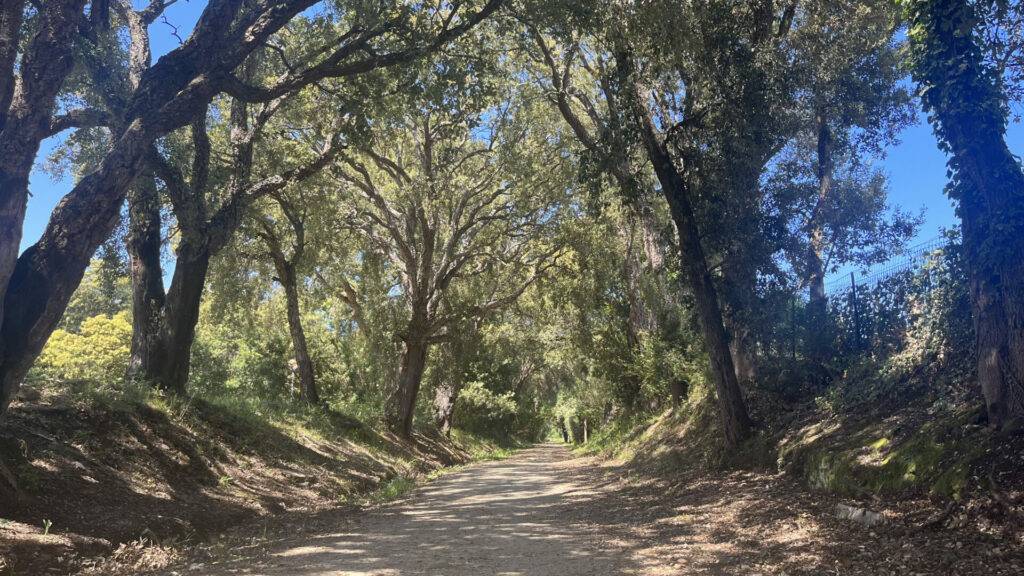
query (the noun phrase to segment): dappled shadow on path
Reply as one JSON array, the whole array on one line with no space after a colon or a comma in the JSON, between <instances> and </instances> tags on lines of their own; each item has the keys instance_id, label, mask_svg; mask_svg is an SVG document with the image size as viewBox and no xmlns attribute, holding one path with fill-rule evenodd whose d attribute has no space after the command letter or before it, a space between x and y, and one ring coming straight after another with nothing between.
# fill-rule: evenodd
<instances>
[{"instance_id":1,"label":"dappled shadow on path","mask_svg":"<svg viewBox=\"0 0 1024 576\"><path fill-rule=\"evenodd\" d=\"M605 540L599 526L591 530L586 524L566 521L567 508L600 487L583 485L558 463L570 457L564 447L547 445L527 451L512 460L484 464L450 475L425 487L406 502L367 514L341 532L315 535L300 542L282 542L254 566L251 560L204 570L205 574L330 575L384 575L389 576L498 574L516 576L620 574L636 572L619 545Z\"/></svg>"},{"instance_id":2,"label":"dappled shadow on path","mask_svg":"<svg viewBox=\"0 0 1024 576\"><path fill-rule=\"evenodd\" d=\"M227 549L236 560L198 563L195 570L177 574L294 576L594 576L633 575L656 576L781 576L837 574L844 576L938 575L980 573L1005 576L1021 574L1022 554L993 539L971 539L971 547L957 541L965 534L921 531L894 521L890 525L867 528L834 518L834 498L809 493L782 475L740 471L682 471L670 479L631 475L629 468L597 465L591 459L573 458L563 446L547 445L522 452L510 460L477 465L427 485L403 502L365 513L336 511L297 519L292 532Z\"/></svg>"}]
</instances>

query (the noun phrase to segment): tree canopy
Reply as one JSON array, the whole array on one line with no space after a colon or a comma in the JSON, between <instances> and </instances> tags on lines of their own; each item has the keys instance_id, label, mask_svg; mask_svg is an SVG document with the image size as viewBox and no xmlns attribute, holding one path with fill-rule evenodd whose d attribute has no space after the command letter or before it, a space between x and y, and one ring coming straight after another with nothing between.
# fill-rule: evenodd
<instances>
[{"instance_id":1,"label":"tree canopy","mask_svg":"<svg viewBox=\"0 0 1024 576\"><path fill-rule=\"evenodd\" d=\"M845 327L852 320L861 346L861 310L827 295L825 278L842 268L875 266L901 254L922 218L889 204L887 179L876 163L923 106L950 161L949 195L958 202L978 379L993 427L1015 430L1024 420L1024 199L1024 175L1003 134L1022 97L1020 2L760 0L619 2L496 0L437 2L330 0L210 0L177 47L153 59L153 28L174 0L4 1L0 16L0 410L6 410L23 382L86 380L102 386L145 386L176 395L237 393L378 418L403 437L434 426L537 436L557 426L573 435L670 407L691 395L715 407L717 431L730 450L757 434L764 394L807 399L874 355L850 347ZM19 253L33 167L44 140L61 138L47 166L76 180L37 242ZM878 325L909 327L916 305L902 300Z\"/></svg>"}]
</instances>

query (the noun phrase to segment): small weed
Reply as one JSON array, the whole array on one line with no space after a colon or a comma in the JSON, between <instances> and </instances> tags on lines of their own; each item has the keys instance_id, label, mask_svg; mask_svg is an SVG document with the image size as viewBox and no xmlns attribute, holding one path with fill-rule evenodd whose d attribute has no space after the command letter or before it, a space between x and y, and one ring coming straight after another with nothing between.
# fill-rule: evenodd
<instances>
[{"instance_id":1,"label":"small weed","mask_svg":"<svg viewBox=\"0 0 1024 576\"><path fill-rule=\"evenodd\" d=\"M380 504L396 500L411 491L417 485L413 478L406 476L397 476L385 482L376 490L368 495L368 499L374 503Z\"/></svg>"},{"instance_id":2,"label":"small weed","mask_svg":"<svg viewBox=\"0 0 1024 576\"><path fill-rule=\"evenodd\" d=\"M43 535L45 536L49 534L50 529L52 525L52 521L48 519L44 519L42 523L43 527Z\"/></svg>"},{"instance_id":3,"label":"small weed","mask_svg":"<svg viewBox=\"0 0 1024 576\"><path fill-rule=\"evenodd\" d=\"M223 488L230 485L234 482L234 478L229 475L223 475L218 478L218 486Z\"/></svg>"}]
</instances>

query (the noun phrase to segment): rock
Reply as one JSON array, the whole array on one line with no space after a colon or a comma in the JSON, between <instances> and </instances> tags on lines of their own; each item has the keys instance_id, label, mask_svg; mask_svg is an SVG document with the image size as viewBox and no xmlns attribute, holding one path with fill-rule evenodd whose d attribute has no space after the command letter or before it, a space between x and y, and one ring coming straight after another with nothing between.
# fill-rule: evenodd
<instances>
[{"instance_id":1,"label":"rock","mask_svg":"<svg viewBox=\"0 0 1024 576\"><path fill-rule=\"evenodd\" d=\"M837 504L835 513L837 518L853 521L866 526L873 526L884 523L886 520L882 514L863 508L854 507L840 503Z\"/></svg>"}]
</instances>

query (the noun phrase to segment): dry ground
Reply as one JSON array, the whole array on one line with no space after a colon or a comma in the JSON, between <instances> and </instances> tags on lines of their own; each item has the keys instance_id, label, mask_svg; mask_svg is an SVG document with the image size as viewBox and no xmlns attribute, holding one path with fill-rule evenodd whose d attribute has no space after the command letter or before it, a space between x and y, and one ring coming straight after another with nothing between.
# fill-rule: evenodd
<instances>
[{"instance_id":1,"label":"dry ground","mask_svg":"<svg viewBox=\"0 0 1024 576\"><path fill-rule=\"evenodd\" d=\"M869 528L834 517L835 500L805 492L785 477L745 472L722 473L672 481L626 478L626 470L575 457L562 445L545 445L523 451L510 460L475 465L432 482L398 503L366 511L335 511L303 519L300 524L235 534L223 544L200 552L175 570L160 573L220 576L243 574L311 576L315 575L382 576L553 576L635 574L650 575L885 575L1024 574L1024 555L1017 535L984 533L973 529L924 528L910 515L890 511L888 524Z\"/></svg>"},{"instance_id":2,"label":"dry ground","mask_svg":"<svg viewBox=\"0 0 1024 576\"><path fill-rule=\"evenodd\" d=\"M118 564L126 575L161 565L182 546L212 539L233 526L315 514L373 490L395 477L419 474L468 459L468 454L448 441L419 436L413 445L331 414L330 428L287 431L255 416L243 420L224 408L198 400L163 411L141 404L122 407L97 407L61 397L41 402L15 404L0 427L0 575L27 576L72 573L94 567L93 573L107 574Z\"/></svg>"}]
</instances>

